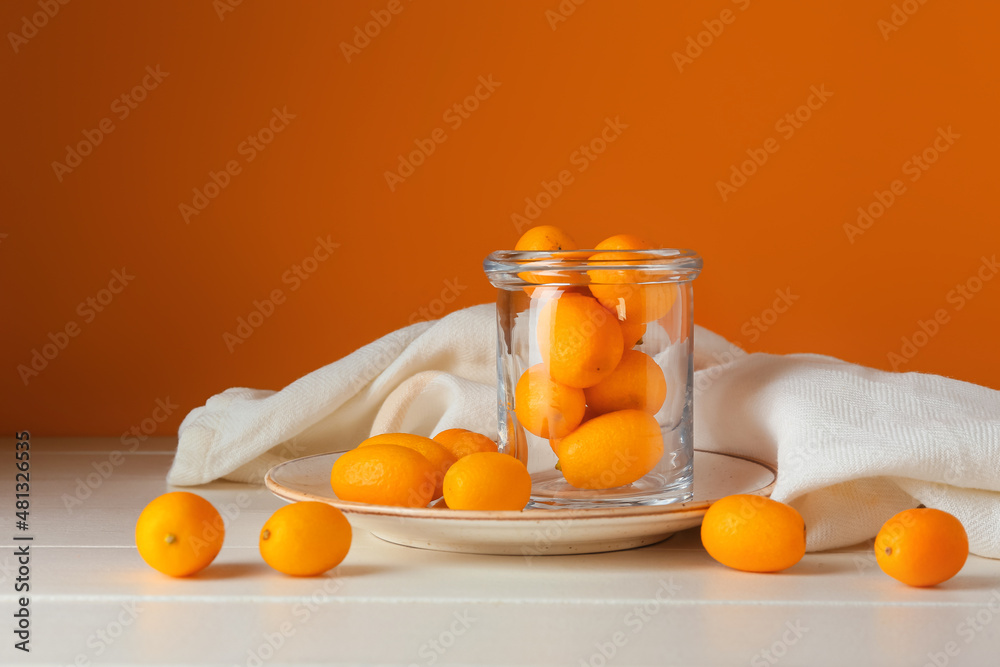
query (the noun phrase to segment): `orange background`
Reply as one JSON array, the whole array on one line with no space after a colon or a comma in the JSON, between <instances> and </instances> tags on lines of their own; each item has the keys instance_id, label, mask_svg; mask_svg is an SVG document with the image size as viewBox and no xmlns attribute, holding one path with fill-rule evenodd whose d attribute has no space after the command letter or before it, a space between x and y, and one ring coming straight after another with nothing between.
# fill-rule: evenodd
<instances>
[{"instance_id":1,"label":"orange background","mask_svg":"<svg viewBox=\"0 0 1000 667\"><path fill-rule=\"evenodd\" d=\"M624 230L702 252L706 268L696 284L696 321L755 351L824 353L884 369L919 325L943 308L948 320L901 369L937 373L1000 388L1000 358L996 346L1000 280L991 281L959 310L947 295L999 250L996 184L998 169L997 5L979 2L904 3L917 11L885 39L878 22L891 20L893 2L587 2L551 27L559 2L400 2L401 11L348 62L340 46L389 2L244 2L221 16L211 2L70 2L14 52L8 33L23 30L22 17L41 11L35 1L16 0L0 6L4 142L0 268L3 286L2 427L46 434L119 434L154 414L157 398L178 405L156 432L173 433L186 412L228 386L278 387L336 358L455 299L448 311L494 298L480 265L490 250L512 247L519 233L510 219L566 168L575 178L536 220L565 227L585 246ZM843 226L897 178L907 190L852 244ZM222 337L276 288L287 298L233 353ZM392 192L383 175L438 127L447 139ZM60 183L51 165L106 117L115 127ZM771 137L779 149L724 202L716 184ZM187 225L178 208L232 159L241 170ZM56 332L75 321L80 331L26 386L17 371ZM933 143L939 126L961 135L915 183L903 172L905 162ZM281 277L327 236L340 247L295 291ZM123 267L136 278L90 321L76 309ZM267 124L276 106L296 116L250 163L238 147ZM599 135L607 117L628 126L582 173L573 153ZM824 86L832 95L787 139L774 125L809 99L811 86ZM111 105L157 66L169 74L122 120ZM443 114L475 91L480 75L501 83L456 129ZM707 26L721 32L679 71L674 57ZM776 289L799 296L788 311L772 319ZM753 317L773 322L754 333ZM730 24L711 23L726 9Z\"/></svg>"}]
</instances>

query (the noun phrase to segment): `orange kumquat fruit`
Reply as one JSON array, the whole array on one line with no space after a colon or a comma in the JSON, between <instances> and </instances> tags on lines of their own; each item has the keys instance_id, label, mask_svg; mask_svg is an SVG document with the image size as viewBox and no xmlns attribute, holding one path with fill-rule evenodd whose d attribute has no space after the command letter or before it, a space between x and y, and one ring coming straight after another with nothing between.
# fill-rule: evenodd
<instances>
[{"instance_id":1,"label":"orange kumquat fruit","mask_svg":"<svg viewBox=\"0 0 1000 667\"><path fill-rule=\"evenodd\" d=\"M955 576L965 564L969 551L967 534L961 522L951 514L933 508L915 508L898 513L884 524L877 535L874 546L877 561L881 569L890 576L910 586L924 587L937 585Z\"/></svg>"},{"instance_id":2,"label":"orange kumquat fruit","mask_svg":"<svg viewBox=\"0 0 1000 667\"><path fill-rule=\"evenodd\" d=\"M207 567L219 553L223 544L225 533L224 523L221 516L211 503L196 494L180 491L163 494L148 504L139 516L135 530L136 545L143 560L153 568L170 576L181 577L193 574Z\"/></svg>"},{"instance_id":3,"label":"orange kumquat fruit","mask_svg":"<svg viewBox=\"0 0 1000 667\"><path fill-rule=\"evenodd\" d=\"M585 396L583 390L564 385L551 379L543 364L538 364L525 371L515 386L515 412L520 423L530 432L542 438L559 438L567 435L580 425L585 409Z\"/></svg>"},{"instance_id":4,"label":"orange kumquat fruit","mask_svg":"<svg viewBox=\"0 0 1000 667\"><path fill-rule=\"evenodd\" d=\"M642 352L634 350L626 350L615 370L607 377L597 384L584 390L588 408L594 415L628 409L638 409L654 414L662 407L667 394L666 381L662 370L652 357Z\"/></svg>"},{"instance_id":5,"label":"orange kumquat fruit","mask_svg":"<svg viewBox=\"0 0 1000 667\"><path fill-rule=\"evenodd\" d=\"M552 379L568 387L583 388L593 386L612 373L620 360L624 349L621 327L614 315L590 297L571 293L547 302L539 313L537 327L537 340L542 360Z\"/></svg>"},{"instance_id":6,"label":"orange kumquat fruit","mask_svg":"<svg viewBox=\"0 0 1000 667\"><path fill-rule=\"evenodd\" d=\"M559 465L565 479L574 487L586 489L604 489L622 486L633 483L651 471L661 459L663 452L663 442L659 424L651 414L638 410L621 410L596 417L585 422L570 434L555 442L550 443L559 458Z\"/></svg>"},{"instance_id":7,"label":"orange kumquat fruit","mask_svg":"<svg viewBox=\"0 0 1000 667\"><path fill-rule=\"evenodd\" d=\"M514 251L550 251L573 250L577 249L577 244L568 234L558 227L547 225L540 225L527 230L519 239L514 247Z\"/></svg>"},{"instance_id":8,"label":"orange kumquat fruit","mask_svg":"<svg viewBox=\"0 0 1000 667\"><path fill-rule=\"evenodd\" d=\"M306 501L294 503L278 509L267 521L261 531L259 539L259 550L266 563L277 571L294 576L316 576L336 567L346 556L351 546L352 536L351 526L340 510L326 503Z\"/></svg>"},{"instance_id":9,"label":"orange kumquat fruit","mask_svg":"<svg viewBox=\"0 0 1000 667\"><path fill-rule=\"evenodd\" d=\"M390 444L402 446L416 451L425 457L435 468L435 487L433 493L433 498L440 497L442 492L441 486L444 475L449 467L455 462L456 458L448 449L430 438L406 433L386 433L370 437L359 444L358 448L381 444Z\"/></svg>"},{"instance_id":10,"label":"orange kumquat fruit","mask_svg":"<svg viewBox=\"0 0 1000 667\"><path fill-rule=\"evenodd\" d=\"M462 457L447 473L444 484L444 498L449 508L457 510L522 510L530 499L531 479L526 467L518 460L505 454L490 452L481 452Z\"/></svg>"},{"instance_id":11,"label":"orange kumquat fruit","mask_svg":"<svg viewBox=\"0 0 1000 667\"><path fill-rule=\"evenodd\" d=\"M425 507L434 497L438 471L435 466L416 450L399 445L389 444L375 444L348 451L340 455L332 467L331 474L331 486L338 498L348 501L375 504L409 507Z\"/></svg>"},{"instance_id":12,"label":"orange kumquat fruit","mask_svg":"<svg viewBox=\"0 0 1000 667\"><path fill-rule=\"evenodd\" d=\"M806 546L804 521L798 511L786 504L761 496L749 494L738 494L725 497L712 504L704 516L701 529L701 541L711 557L723 564L734 569L751 572L775 572L786 569L797 563L804 555Z\"/></svg>"},{"instance_id":13,"label":"orange kumquat fruit","mask_svg":"<svg viewBox=\"0 0 1000 667\"><path fill-rule=\"evenodd\" d=\"M442 443L449 451L453 455L458 459L473 453L486 452L498 452L498 444L485 435L476 432L468 431L450 439L447 444Z\"/></svg>"}]
</instances>

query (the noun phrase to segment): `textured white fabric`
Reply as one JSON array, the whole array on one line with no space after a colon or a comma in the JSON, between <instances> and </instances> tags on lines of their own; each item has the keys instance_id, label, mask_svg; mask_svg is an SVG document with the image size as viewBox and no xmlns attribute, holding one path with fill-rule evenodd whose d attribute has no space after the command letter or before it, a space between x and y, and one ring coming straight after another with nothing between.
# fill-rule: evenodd
<instances>
[{"instance_id":1,"label":"textured white fabric","mask_svg":"<svg viewBox=\"0 0 1000 667\"><path fill-rule=\"evenodd\" d=\"M710 331L695 327L695 443L699 449L741 454L778 465L779 474L773 498L793 504L804 516L808 529L808 548L812 551L851 545L874 536L881 524L896 512L921 504L949 511L965 524L973 553L1000 559L1000 391L938 376L881 372L820 355L747 354ZM167 481L179 485L200 484L219 478L258 483L273 464L302 455L349 449L372 433L404 431L427 435L456 425L496 437L496 330L494 305L482 305L455 312L440 320L415 324L390 334L298 380L278 392L240 388L229 389L191 412L181 425L178 451Z\"/></svg>"}]
</instances>

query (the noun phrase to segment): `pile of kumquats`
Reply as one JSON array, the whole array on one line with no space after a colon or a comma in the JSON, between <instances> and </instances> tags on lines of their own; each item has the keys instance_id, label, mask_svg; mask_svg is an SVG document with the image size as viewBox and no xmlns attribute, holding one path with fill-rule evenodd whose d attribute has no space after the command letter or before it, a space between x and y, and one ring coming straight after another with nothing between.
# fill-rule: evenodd
<instances>
[{"instance_id":1,"label":"pile of kumquats","mask_svg":"<svg viewBox=\"0 0 1000 667\"><path fill-rule=\"evenodd\" d=\"M415 508L432 506L456 510L521 511L531 498L531 478L524 464L513 456L499 453L497 444L485 435L456 427L429 437L403 433L374 435L338 457L331 470L331 487L339 500ZM701 536L704 547L715 560L734 569L752 572L775 572L789 568L804 557L807 531L801 514L790 506L762 496L742 494L722 498L711 505L702 521ZM222 548L225 532L222 516L205 498L188 492L171 492L154 499L140 514L136 527L136 544L141 557L154 569L177 578L195 574L212 563ZM932 586L948 580L960 571L968 557L968 540L963 525L953 516L940 510L922 507L901 512L882 525L873 548L882 571L910 586ZM293 576L317 576L337 566L348 554L352 539L351 526L340 510L323 502L297 502L276 511L261 528L259 547L263 560L275 570ZM532 407L517 410L518 418L533 432L564 439L579 427L585 409L584 398L569 406L566 397L553 391L540 396L516 397L517 402ZM578 247L562 229L543 225L527 231L514 249L544 251L573 250ZM603 241L597 249L655 248L632 235L619 235ZM643 396L639 404L621 412L655 412L663 397ZM613 387L604 398L616 405Z\"/></svg>"}]
</instances>

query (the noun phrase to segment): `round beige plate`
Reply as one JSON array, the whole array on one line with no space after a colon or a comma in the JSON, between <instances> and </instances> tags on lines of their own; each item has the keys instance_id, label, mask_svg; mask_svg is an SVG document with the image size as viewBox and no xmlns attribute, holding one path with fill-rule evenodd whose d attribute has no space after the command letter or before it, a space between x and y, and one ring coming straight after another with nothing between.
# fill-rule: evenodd
<instances>
[{"instance_id":1,"label":"round beige plate","mask_svg":"<svg viewBox=\"0 0 1000 667\"><path fill-rule=\"evenodd\" d=\"M457 511L444 508L405 508L342 501L333 494L329 481L330 470L339 453L321 454L288 461L272 468L265 477L266 486L279 497L288 501L322 501L341 509L356 529L365 529L382 540L411 547L466 553L529 556L603 552L633 548L661 541L677 531L699 525L706 510L715 499L738 493L769 495L776 479L776 471L766 464L740 457L696 450L694 464L695 476L693 500L682 504L601 509L531 509L523 511Z\"/></svg>"}]
</instances>

